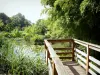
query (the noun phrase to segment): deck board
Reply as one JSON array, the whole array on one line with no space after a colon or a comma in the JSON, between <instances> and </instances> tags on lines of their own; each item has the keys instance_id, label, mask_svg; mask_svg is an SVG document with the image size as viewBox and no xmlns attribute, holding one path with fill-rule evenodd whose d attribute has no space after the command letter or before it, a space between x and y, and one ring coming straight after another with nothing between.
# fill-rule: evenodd
<instances>
[{"instance_id":1,"label":"deck board","mask_svg":"<svg viewBox=\"0 0 100 75\"><path fill-rule=\"evenodd\" d=\"M85 69L84 69L77 63L73 61L66 61L68 62L64 61L63 63L65 67L66 70L68 71L69 75L86 75L86 73Z\"/></svg>"}]
</instances>

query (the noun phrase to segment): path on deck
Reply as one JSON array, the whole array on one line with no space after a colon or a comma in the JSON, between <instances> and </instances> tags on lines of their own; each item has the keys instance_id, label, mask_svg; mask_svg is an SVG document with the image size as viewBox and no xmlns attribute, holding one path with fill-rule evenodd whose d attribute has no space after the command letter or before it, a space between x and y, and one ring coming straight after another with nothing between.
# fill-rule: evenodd
<instances>
[{"instance_id":1,"label":"path on deck","mask_svg":"<svg viewBox=\"0 0 100 75\"><path fill-rule=\"evenodd\" d=\"M64 65L66 70L68 71L69 75L86 75L86 71L77 63L73 61L67 61L63 62Z\"/></svg>"}]
</instances>

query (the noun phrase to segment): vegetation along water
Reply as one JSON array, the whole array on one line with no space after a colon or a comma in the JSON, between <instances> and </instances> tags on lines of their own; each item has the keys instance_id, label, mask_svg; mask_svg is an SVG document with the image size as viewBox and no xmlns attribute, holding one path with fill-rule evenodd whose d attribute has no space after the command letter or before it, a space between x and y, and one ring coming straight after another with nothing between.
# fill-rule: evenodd
<instances>
[{"instance_id":1,"label":"vegetation along water","mask_svg":"<svg viewBox=\"0 0 100 75\"><path fill-rule=\"evenodd\" d=\"M23 75L48 75L48 70L46 65L45 65L43 40L46 39L59 39L76 38L81 40L90 42L98 44L100 44L100 0L41 0L41 4L45 7L42 11L42 14L46 14L48 15L47 19L38 19L36 23L32 23L28 20L25 17L25 16L20 13L17 14L12 16L12 17L7 16L5 13L0 13L0 74L4 74ZM100 53L94 52L91 53L100 60L100 58L98 57Z\"/></svg>"}]
</instances>

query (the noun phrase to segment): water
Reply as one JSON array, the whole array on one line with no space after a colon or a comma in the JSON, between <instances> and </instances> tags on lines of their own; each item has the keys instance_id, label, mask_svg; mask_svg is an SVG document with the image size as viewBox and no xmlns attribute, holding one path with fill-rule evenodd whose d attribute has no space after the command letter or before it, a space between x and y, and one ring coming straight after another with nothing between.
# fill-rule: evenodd
<instances>
[{"instance_id":1,"label":"water","mask_svg":"<svg viewBox=\"0 0 100 75\"><path fill-rule=\"evenodd\" d=\"M43 49L41 52L41 50L39 51L33 50L32 47L22 46L17 46L14 48L14 52L17 56L21 56L21 55L25 57L34 58L39 56L39 58L40 56L43 60L45 57Z\"/></svg>"}]
</instances>

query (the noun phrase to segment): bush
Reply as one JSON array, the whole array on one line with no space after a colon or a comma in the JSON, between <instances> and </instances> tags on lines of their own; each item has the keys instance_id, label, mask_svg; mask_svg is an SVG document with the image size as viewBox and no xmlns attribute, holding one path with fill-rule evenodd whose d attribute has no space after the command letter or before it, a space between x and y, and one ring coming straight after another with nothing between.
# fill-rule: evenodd
<instances>
[{"instance_id":1,"label":"bush","mask_svg":"<svg viewBox=\"0 0 100 75\"><path fill-rule=\"evenodd\" d=\"M1 45L0 52L1 53L0 56L0 66L2 69L2 74L4 73L8 74L9 72L9 74L18 75L47 75L47 67L44 63L44 61L42 57L41 57L39 52L40 52L42 51L38 51L36 49L40 49L36 47L38 47L38 46L33 48L35 49L33 50L36 50L36 51L33 51L31 47L24 45L21 46L17 45L16 46L15 40L5 39L7 40L0 39L2 41L3 41Z\"/></svg>"}]
</instances>

